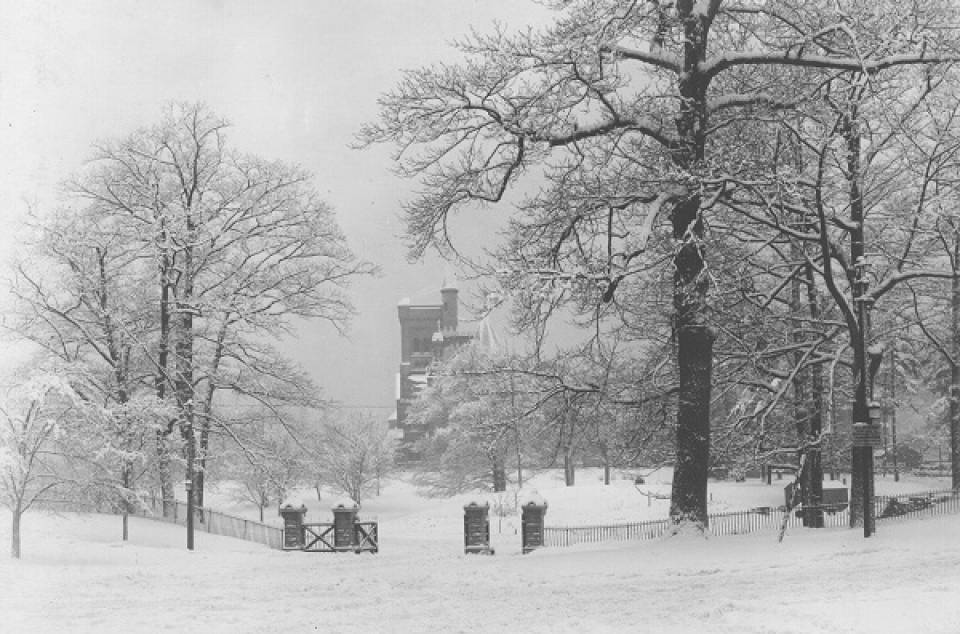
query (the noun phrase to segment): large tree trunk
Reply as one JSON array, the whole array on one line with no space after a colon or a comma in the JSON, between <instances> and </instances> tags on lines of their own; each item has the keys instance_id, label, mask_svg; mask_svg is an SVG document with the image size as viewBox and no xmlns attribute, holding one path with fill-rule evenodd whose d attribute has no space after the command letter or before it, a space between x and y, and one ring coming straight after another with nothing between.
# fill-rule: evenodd
<instances>
[{"instance_id":1,"label":"large tree trunk","mask_svg":"<svg viewBox=\"0 0 960 634\"><path fill-rule=\"evenodd\" d=\"M679 245L675 256L674 299L679 381L675 466L671 497L670 516L675 524L692 522L702 530L707 528L707 488L710 442L710 410L713 333L706 324L705 314L707 283L704 274L703 243L704 229L700 214L701 196L693 190L687 197L675 205L671 213L673 236ZM683 68L679 83L680 109L676 122L681 144L673 159L681 169L694 173L704 160L707 119L706 99L707 79L700 71L706 55L706 46L710 23L709 18L695 10L696 3L686 1L678 4L683 22L685 38Z\"/></svg>"},{"instance_id":2,"label":"large tree trunk","mask_svg":"<svg viewBox=\"0 0 960 634\"><path fill-rule=\"evenodd\" d=\"M678 419L676 433L676 456L671 495L670 516L675 524L692 523L705 531L708 525L708 496L707 487L710 446L710 406L713 333L705 326L690 325L682 328L678 331L679 387Z\"/></svg>"}]
</instances>

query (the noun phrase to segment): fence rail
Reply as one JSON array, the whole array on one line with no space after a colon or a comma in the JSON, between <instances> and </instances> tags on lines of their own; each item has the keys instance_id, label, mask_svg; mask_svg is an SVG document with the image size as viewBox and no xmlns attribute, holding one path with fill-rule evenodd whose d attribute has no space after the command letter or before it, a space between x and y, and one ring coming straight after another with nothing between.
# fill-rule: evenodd
<instances>
[{"instance_id":1,"label":"fence rail","mask_svg":"<svg viewBox=\"0 0 960 634\"><path fill-rule=\"evenodd\" d=\"M877 520L883 520L901 518L913 518L928 515L936 515L956 513L960 512L960 494L956 491L948 489L894 496L877 496L875 506Z\"/></svg>"},{"instance_id":2,"label":"fence rail","mask_svg":"<svg viewBox=\"0 0 960 634\"><path fill-rule=\"evenodd\" d=\"M194 530L230 537L262 544L274 549L282 550L282 528L204 508L196 508L195 514ZM179 501L168 502L172 514L164 516L162 503L159 499L147 498L130 510L129 515L182 525L186 525L187 513L187 504ZM101 500L96 502L84 502L76 500L47 500L41 506L47 509L66 512L90 512L116 514L122 513L115 504Z\"/></svg>"},{"instance_id":3,"label":"fence rail","mask_svg":"<svg viewBox=\"0 0 960 634\"><path fill-rule=\"evenodd\" d=\"M590 526L562 527L544 527L544 546L569 546L585 543L653 539L663 536L669 529L672 522L668 519ZM720 536L779 530L786 519L788 529L803 528L802 509L794 509L788 513L784 507L759 507L750 510L709 514L709 528L711 535ZM910 518L960 512L960 496L953 490L939 490L893 496L876 496L875 501L875 517L881 521L898 518ZM828 528L848 527L850 522L849 510L845 504L822 507L823 527Z\"/></svg>"},{"instance_id":4,"label":"fence rail","mask_svg":"<svg viewBox=\"0 0 960 634\"><path fill-rule=\"evenodd\" d=\"M544 546L570 546L583 543L593 543L609 541L623 541L639 539L655 539L666 533L670 525L670 520L654 520L641 522L593 526L571 527L544 527Z\"/></svg>"},{"instance_id":5,"label":"fence rail","mask_svg":"<svg viewBox=\"0 0 960 634\"><path fill-rule=\"evenodd\" d=\"M194 529L208 533L235 538L262 544L277 550L282 549L283 538L281 528L211 510L207 508L196 508L195 515ZM171 516L164 516L161 501L152 499L147 501L147 505L136 510L132 514L157 520L185 525L187 518L187 504L179 501L169 502L172 512Z\"/></svg>"}]
</instances>

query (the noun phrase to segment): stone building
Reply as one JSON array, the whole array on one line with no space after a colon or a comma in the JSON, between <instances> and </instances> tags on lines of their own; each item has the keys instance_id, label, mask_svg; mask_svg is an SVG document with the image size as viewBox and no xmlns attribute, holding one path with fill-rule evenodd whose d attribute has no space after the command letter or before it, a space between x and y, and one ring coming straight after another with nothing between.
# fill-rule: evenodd
<instances>
[{"instance_id":1,"label":"stone building","mask_svg":"<svg viewBox=\"0 0 960 634\"><path fill-rule=\"evenodd\" d=\"M424 426L407 423L407 416L410 404L416 397L420 390L428 384L432 363L449 359L458 347L470 341L474 335L466 331L460 321L457 283L445 280L440 290L440 303L415 303L409 298L402 299L397 307L400 326L401 356L399 370L396 376L396 410L390 421L392 427L398 430L406 459L417 457L409 450L410 445L424 436L427 431Z\"/></svg>"}]
</instances>

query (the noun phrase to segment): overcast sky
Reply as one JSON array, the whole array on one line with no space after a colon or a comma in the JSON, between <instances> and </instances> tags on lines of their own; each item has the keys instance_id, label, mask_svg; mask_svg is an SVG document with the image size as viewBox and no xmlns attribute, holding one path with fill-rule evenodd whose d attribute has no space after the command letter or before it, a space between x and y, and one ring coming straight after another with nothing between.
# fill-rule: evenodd
<instances>
[{"instance_id":1,"label":"overcast sky","mask_svg":"<svg viewBox=\"0 0 960 634\"><path fill-rule=\"evenodd\" d=\"M448 43L473 27L488 31L495 20L517 28L545 20L547 10L528 0L303 0L299 1L233 0L87 0L83 2L0 0L0 218L4 219L0 245L5 260L15 247L14 228L30 203L42 207L54 204L57 184L79 168L96 140L124 135L160 119L163 103L172 100L202 101L233 124L228 139L236 149L302 165L314 174L316 187L333 207L355 253L384 267L383 277L355 285L354 295L359 314L346 341L322 323L302 329L300 340L284 348L314 376L326 395L348 405L393 407L395 370L399 360L397 300L441 285L445 266L436 260L408 265L400 236L399 206L412 186L391 174L388 146L359 151L347 148L360 125L375 118L377 95L395 86L401 71L456 56Z\"/></svg>"}]
</instances>

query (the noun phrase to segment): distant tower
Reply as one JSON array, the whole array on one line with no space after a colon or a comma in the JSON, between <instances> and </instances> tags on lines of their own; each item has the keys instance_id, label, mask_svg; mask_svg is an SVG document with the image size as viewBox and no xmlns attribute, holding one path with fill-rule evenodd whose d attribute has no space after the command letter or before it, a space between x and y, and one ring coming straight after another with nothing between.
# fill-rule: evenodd
<instances>
[{"instance_id":1,"label":"distant tower","mask_svg":"<svg viewBox=\"0 0 960 634\"><path fill-rule=\"evenodd\" d=\"M451 274L444 279L440 292L441 303L420 303L404 297L398 304L397 310L400 327L400 343L401 355L399 369L396 380L396 412L391 418L391 426L401 431L404 448L405 459L414 461L418 457L412 450L413 443L432 431L424 425L415 425L407 421L408 408L419 392L431 382L431 365L448 360L459 348L473 338L474 332L463 332L459 323L458 292L456 280Z\"/></svg>"},{"instance_id":2,"label":"distant tower","mask_svg":"<svg viewBox=\"0 0 960 634\"><path fill-rule=\"evenodd\" d=\"M441 289L442 307L441 332L445 334L449 334L456 333L458 328L458 290L456 284L456 279L449 276L444 281Z\"/></svg>"}]
</instances>

